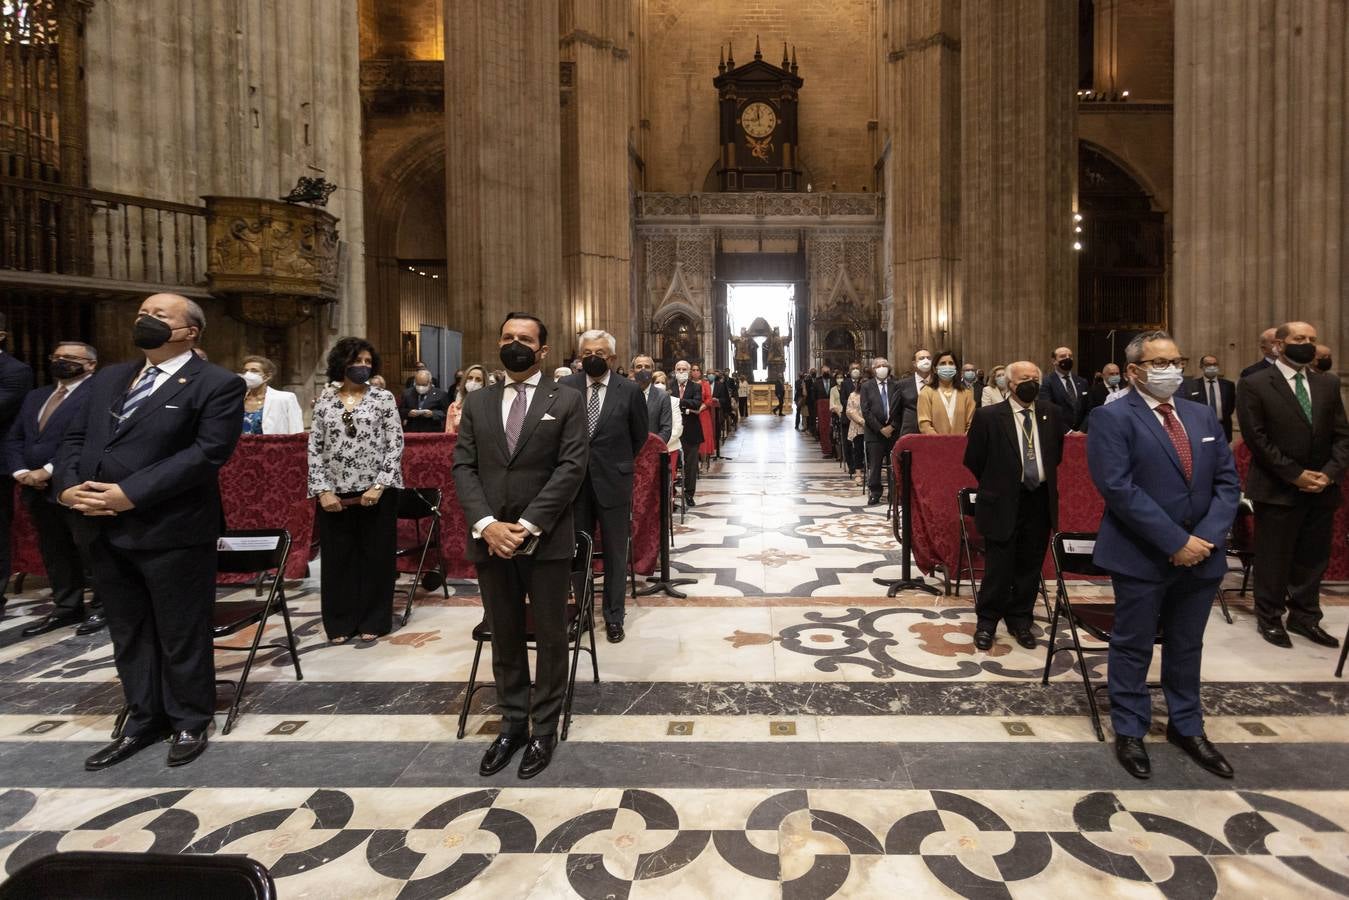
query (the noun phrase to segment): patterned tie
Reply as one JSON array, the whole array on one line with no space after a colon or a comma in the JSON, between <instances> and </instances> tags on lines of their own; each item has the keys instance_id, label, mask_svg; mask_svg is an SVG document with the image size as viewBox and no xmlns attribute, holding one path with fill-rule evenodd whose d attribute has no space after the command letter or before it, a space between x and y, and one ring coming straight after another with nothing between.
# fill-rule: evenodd
<instances>
[{"instance_id":1,"label":"patterned tie","mask_svg":"<svg viewBox=\"0 0 1349 900\"><path fill-rule=\"evenodd\" d=\"M1163 416L1166 431L1179 457L1184 475L1188 482L1192 477L1193 463L1191 446L1187 437L1177 418L1173 415L1173 406L1168 403L1161 403L1156 408Z\"/></svg>"},{"instance_id":2,"label":"patterned tie","mask_svg":"<svg viewBox=\"0 0 1349 900\"><path fill-rule=\"evenodd\" d=\"M64 385L58 385L43 410L38 422L38 430L40 434L44 430L53 414L65 398L68 392Z\"/></svg>"},{"instance_id":3,"label":"patterned tie","mask_svg":"<svg viewBox=\"0 0 1349 900\"><path fill-rule=\"evenodd\" d=\"M527 409L528 401L526 390L528 385L523 382L511 384L517 393L509 410L506 425L506 436L509 454L513 455L519 439Z\"/></svg>"},{"instance_id":4,"label":"patterned tie","mask_svg":"<svg viewBox=\"0 0 1349 900\"><path fill-rule=\"evenodd\" d=\"M127 395L123 403L117 428L121 426L150 395L154 391L156 377L162 371L155 366L149 366Z\"/></svg>"},{"instance_id":5,"label":"patterned tie","mask_svg":"<svg viewBox=\"0 0 1349 900\"><path fill-rule=\"evenodd\" d=\"M1295 394L1304 415L1310 424L1312 421L1312 406L1310 397L1305 382L1304 374L1300 371L1294 375L1295 390Z\"/></svg>"},{"instance_id":6,"label":"patterned tie","mask_svg":"<svg viewBox=\"0 0 1349 900\"><path fill-rule=\"evenodd\" d=\"M1040 485L1040 480L1034 441L1034 426L1031 409L1023 409L1021 413L1023 424L1023 486L1028 490L1036 490Z\"/></svg>"},{"instance_id":7,"label":"patterned tie","mask_svg":"<svg viewBox=\"0 0 1349 900\"><path fill-rule=\"evenodd\" d=\"M600 411L600 392L602 385L599 383L593 383L587 409L588 435L592 438L597 427Z\"/></svg>"},{"instance_id":8,"label":"patterned tie","mask_svg":"<svg viewBox=\"0 0 1349 900\"><path fill-rule=\"evenodd\" d=\"M1070 375L1064 375L1062 379L1067 397L1071 406L1075 409L1078 404L1078 397Z\"/></svg>"},{"instance_id":9,"label":"patterned tie","mask_svg":"<svg viewBox=\"0 0 1349 900\"><path fill-rule=\"evenodd\" d=\"M1208 395L1208 402L1210 406L1214 410L1216 415L1221 415L1219 404L1214 381L1211 379L1207 381Z\"/></svg>"}]
</instances>

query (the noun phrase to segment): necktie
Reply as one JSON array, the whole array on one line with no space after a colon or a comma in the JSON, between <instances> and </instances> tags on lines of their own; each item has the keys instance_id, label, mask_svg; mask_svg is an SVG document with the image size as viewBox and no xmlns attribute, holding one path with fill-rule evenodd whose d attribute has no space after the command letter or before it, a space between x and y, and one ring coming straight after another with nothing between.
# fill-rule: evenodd
<instances>
[{"instance_id":1,"label":"necktie","mask_svg":"<svg viewBox=\"0 0 1349 900\"><path fill-rule=\"evenodd\" d=\"M1172 405L1168 403L1162 403L1157 406L1157 411L1162 413L1167 433L1179 457L1184 475L1188 482L1192 477L1193 463L1191 447L1188 439L1178 420L1174 415Z\"/></svg>"},{"instance_id":2,"label":"necktie","mask_svg":"<svg viewBox=\"0 0 1349 900\"><path fill-rule=\"evenodd\" d=\"M124 399L118 424L119 428L151 394L154 389L156 376L162 371L154 366L149 366Z\"/></svg>"},{"instance_id":3,"label":"necktie","mask_svg":"<svg viewBox=\"0 0 1349 900\"><path fill-rule=\"evenodd\" d=\"M588 435L592 437L596 431L600 410L600 394L601 384L593 383L591 392L588 403L587 411Z\"/></svg>"},{"instance_id":4,"label":"necktie","mask_svg":"<svg viewBox=\"0 0 1349 900\"><path fill-rule=\"evenodd\" d=\"M1070 404L1075 408L1078 403L1078 396L1070 376L1066 375L1062 377L1064 388Z\"/></svg>"},{"instance_id":5,"label":"necktie","mask_svg":"<svg viewBox=\"0 0 1349 900\"><path fill-rule=\"evenodd\" d=\"M1220 413L1217 396L1215 390L1215 382L1211 379L1206 382L1208 393L1208 403L1215 413Z\"/></svg>"},{"instance_id":6,"label":"necktie","mask_svg":"<svg viewBox=\"0 0 1349 900\"><path fill-rule=\"evenodd\" d=\"M1295 390L1295 394L1304 415L1310 424L1312 421L1312 406L1310 398L1305 382L1305 378L1302 372L1300 371L1294 375Z\"/></svg>"},{"instance_id":7,"label":"necktie","mask_svg":"<svg viewBox=\"0 0 1349 900\"><path fill-rule=\"evenodd\" d=\"M889 411L888 394L888 382L881 382L880 385L881 396L883 409Z\"/></svg>"},{"instance_id":8,"label":"necktie","mask_svg":"<svg viewBox=\"0 0 1349 900\"><path fill-rule=\"evenodd\" d=\"M516 383L511 385L517 392L508 413L506 424L506 435L508 451L512 456L515 451L521 432L527 408L528 400L526 391L527 383Z\"/></svg>"},{"instance_id":9,"label":"necktie","mask_svg":"<svg viewBox=\"0 0 1349 900\"><path fill-rule=\"evenodd\" d=\"M68 392L64 385L58 385L43 410L38 422L38 433L44 431L46 426L54 412L58 408L65 398Z\"/></svg>"},{"instance_id":10,"label":"necktie","mask_svg":"<svg viewBox=\"0 0 1349 900\"><path fill-rule=\"evenodd\" d=\"M1034 425L1031 409L1023 409L1021 413L1023 425L1023 485L1028 490L1036 490L1040 484L1040 479L1034 440Z\"/></svg>"}]
</instances>

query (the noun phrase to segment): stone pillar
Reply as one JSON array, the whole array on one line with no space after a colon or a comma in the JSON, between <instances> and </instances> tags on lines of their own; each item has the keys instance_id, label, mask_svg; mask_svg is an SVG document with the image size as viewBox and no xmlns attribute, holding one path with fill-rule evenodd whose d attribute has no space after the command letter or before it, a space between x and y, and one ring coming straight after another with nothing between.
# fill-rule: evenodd
<instances>
[{"instance_id":1,"label":"stone pillar","mask_svg":"<svg viewBox=\"0 0 1349 900\"><path fill-rule=\"evenodd\" d=\"M637 351L631 342L632 280L631 192L629 178L628 132L632 107L630 38L632 3L628 0L561 0L561 60L564 80L562 118L562 264L565 283L564 318L573 331L601 327L617 337L619 358L626 362Z\"/></svg>"},{"instance_id":2,"label":"stone pillar","mask_svg":"<svg viewBox=\"0 0 1349 900\"><path fill-rule=\"evenodd\" d=\"M548 323L555 362L573 340L575 322L564 314L561 256L558 0L445 0L445 73L447 252L449 302L456 321L463 323L464 359L496 360L499 326L508 311L530 311Z\"/></svg>"},{"instance_id":3,"label":"stone pillar","mask_svg":"<svg viewBox=\"0 0 1349 900\"><path fill-rule=\"evenodd\" d=\"M1176 5L1175 204L1172 323L1182 350L1192 357L1216 352L1230 377L1258 358L1257 338L1260 330L1292 318L1316 324L1320 339L1335 350L1336 368L1344 373L1349 340L1349 268L1345 257L1349 246L1347 121L1349 17L1345 3L1307 0L1269 3L1192 0Z\"/></svg>"},{"instance_id":4,"label":"stone pillar","mask_svg":"<svg viewBox=\"0 0 1349 900\"><path fill-rule=\"evenodd\" d=\"M1076 0L964 0L961 6L961 225L964 272L962 302L950 325L966 358L984 367L1028 357L1044 366L1054 346L1077 344L1076 269L1072 235L1077 158L1076 133L1077 36Z\"/></svg>"},{"instance_id":5,"label":"stone pillar","mask_svg":"<svg viewBox=\"0 0 1349 900\"><path fill-rule=\"evenodd\" d=\"M960 255L960 81L959 0L890 0L885 11L889 42L884 113L888 120L891 149L886 164L886 239L891 267L892 315L887 352L898 371L906 370L915 348L923 343L935 350L960 334L940 334L958 307L961 290Z\"/></svg>"}]
</instances>

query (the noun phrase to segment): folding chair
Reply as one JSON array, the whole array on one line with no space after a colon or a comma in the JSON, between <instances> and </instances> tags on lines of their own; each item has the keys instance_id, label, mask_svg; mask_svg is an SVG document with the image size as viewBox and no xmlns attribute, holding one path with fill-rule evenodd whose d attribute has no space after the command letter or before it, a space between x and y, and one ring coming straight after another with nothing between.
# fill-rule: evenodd
<instances>
[{"instance_id":1,"label":"folding chair","mask_svg":"<svg viewBox=\"0 0 1349 900\"><path fill-rule=\"evenodd\" d=\"M449 597L448 581L444 573L444 564L437 541L440 527L442 493L438 487L423 488L405 488L398 492L396 514L397 521L413 521L416 531L416 544L396 549L395 556L401 558L417 555L418 560L415 575L408 589L406 604L400 624L406 627L411 614L416 591L419 586L432 593L438 588L442 589L445 597ZM427 559L434 549L436 564L431 570L426 569ZM422 523L430 519L425 539L422 535Z\"/></svg>"},{"instance_id":2,"label":"folding chair","mask_svg":"<svg viewBox=\"0 0 1349 900\"><path fill-rule=\"evenodd\" d=\"M194 895L222 900L274 900L277 895L273 879L264 865L243 855L182 854L77 851L52 853L25 865L0 886L0 900L65 900L76 897L107 897L140 898Z\"/></svg>"},{"instance_id":3,"label":"folding chair","mask_svg":"<svg viewBox=\"0 0 1349 900\"><path fill-rule=\"evenodd\" d=\"M1254 558L1253 533L1254 524L1253 504L1243 496L1238 506L1237 515L1230 532L1226 552L1228 558L1237 560L1243 570L1240 588L1219 588L1218 599L1224 616L1228 624L1232 624L1233 620L1227 604L1226 593L1235 591L1242 598L1248 593Z\"/></svg>"},{"instance_id":4,"label":"folding chair","mask_svg":"<svg viewBox=\"0 0 1349 900\"><path fill-rule=\"evenodd\" d=\"M580 655L582 651L589 653L592 663L594 684L599 682L593 614L593 541L586 532L576 532L576 545L569 578L569 597L565 621L568 640L571 644L572 659L564 701L562 726L559 734L560 740L566 740L569 732L575 684ZM476 647L458 721L457 738L464 738L473 695L479 690L494 686L489 683L477 684L476 677L484 643L491 641L491 628L485 617L472 632ZM527 610L526 629L527 649L537 650L533 614ZM589 633L589 648L582 644L582 635Z\"/></svg>"},{"instance_id":5,"label":"folding chair","mask_svg":"<svg viewBox=\"0 0 1349 900\"><path fill-rule=\"evenodd\" d=\"M977 490L973 488L963 488L958 493L958 512L961 534L961 547L956 569L953 594L959 594L962 574L968 571L972 595L978 597L978 583L975 572L982 572L984 568L982 562L985 557L985 543L975 521L977 500ZM1042 599L1047 617L1052 615L1047 588L1041 575L1039 593ZM981 564L976 568L974 560L976 554L980 559Z\"/></svg>"}]
</instances>

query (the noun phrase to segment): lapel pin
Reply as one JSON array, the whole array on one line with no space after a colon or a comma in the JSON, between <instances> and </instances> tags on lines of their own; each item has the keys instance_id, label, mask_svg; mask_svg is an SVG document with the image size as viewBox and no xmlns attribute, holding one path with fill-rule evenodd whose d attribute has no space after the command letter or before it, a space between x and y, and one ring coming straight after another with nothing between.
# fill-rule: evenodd
<instances>
[{"instance_id":1,"label":"lapel pin","mask_svg":"<svg viewBox=\"0 0 1349 900\"><path fill-rule=\"evenodd\" d=\"M178 383L182 384L186 384L188 380L186 377L181 377L178 379Z\"/></svg>"}]
</instances>

